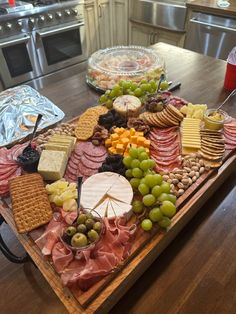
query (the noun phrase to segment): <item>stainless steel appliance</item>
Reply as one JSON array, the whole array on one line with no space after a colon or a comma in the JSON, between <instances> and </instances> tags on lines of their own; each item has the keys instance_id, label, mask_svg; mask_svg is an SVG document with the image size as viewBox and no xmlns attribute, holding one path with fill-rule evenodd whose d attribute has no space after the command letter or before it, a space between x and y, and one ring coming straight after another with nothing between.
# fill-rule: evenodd
<instances>
[{"instance_id":1,"label":"stainless steel appliance","mask_svg":"<svg viewBox=\"0 0 236 314\"><path fill-rule=\"evenodd\" d=\"M13 86L17 84L31 80L86 60L87 57L86 44L84 32L84 22L83 1L78 1L36 0L30 1L24 0L33 7L11 13L5 12L1 14L1 3L0 6L0 75L5 88Z\"/></svg>"},{"instance_id":2,"label":"stainless steel appliance","mask_svg":"<svg viewBox=\"0 0 236 314\"><path fill-rule=\"evenodd\" d=\"M217 16L195 12L191 16L189 23L189 27L187 33L185 44L185 48L197 52L210 56L221 59L226 60L229 53L236 44L236 19Z\"/></svg>"},{"instance_id":3,"label":"stainless steel appliance","mask_svg":"<svg viewBox=\"0 0 236 314\"><path fill-rule=\"evenodd\" d=\"M139 22L152 25L153 26L160 27L169 30L179 31L183 32L185 29L185 22L187 10L185 3L186 3L186 0L131 0L131 15L130 19L135 22Z\"/></svg>"}]
</instances>

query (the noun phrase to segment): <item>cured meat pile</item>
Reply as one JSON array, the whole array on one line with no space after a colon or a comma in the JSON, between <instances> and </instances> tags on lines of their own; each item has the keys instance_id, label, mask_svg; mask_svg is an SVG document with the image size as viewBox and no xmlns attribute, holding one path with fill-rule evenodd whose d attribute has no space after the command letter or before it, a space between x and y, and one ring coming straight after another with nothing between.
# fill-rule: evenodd
<instances>
[{"instance_id":1,"label":"cured meat pile","mask_svg":"<svg viewBox=\"0 0 236 314\"><path fill-rule=\"evenodd\" d=\"M188 104L188 102L184 99L174 95L171 94L173 93L166 91L168 92L162 92L161 94L163 99L165 103L166 104L170 104L174 106L178 109L181 109L181 107Z\"/></svg>"},{"instance_id":2,"label":"cured meat pile","mask_svg":"<svg viewBox=\"0 0 236 314\"><path fill-rule=\"evenodd\" d=\"M233 119L227 123L224 124L224 131L223 133L225 141L225 149L231 150L236 148L236 119Z\"/></svg>"},{"instance_id":3,"label":"cured meat pile","mask_svg":"<svg viewBox=\"0 0 236 314\"><path fill-rule=\"evenodd\" d=\"M149 137L151 141L150 152L150 157L155 161L157 165L155 170L159 172L168 172L172 170L177 167L181 167L181 155L180 142L179 127L168 127L170 128L161 129L157 128L153 128L149 134Z\"/></svg>"},{"instance_id":4,"label":"cured meat pile","mask_svg":"<svg viewBox=\"0 0 236 314\"><path fill-rule=\"evenodd\" d=\"M84 180L98 172L98 167L99 169L107 156L107 152L105 146L96 146L89 142L81 142L77 143L73 152L69 160L64 177L67 181L72 182L76 182L78 176L83 176Z\"/></svg>"},{"instance_id":5,"label":"cured meat pile","mask_svg":"<svg viewBox=\"0 0 236 314\"><path fill-rule=\"evenodd\" d=\"M5 148L1 148L0 151L0 196L6 195L9 191L9 180L17 176L21 176L21 169L19 165L15 161L19 155L23 152L24 148L29 144L27 143L23 144L20 144L16 145L10 149Z\"/></svg>"},{"instance_id":6,"label":"cured meat pile","mask_svg":"<svg viewBox=\"0 0 236 314\"><path fill-rule=\"evenodd\" d=\"M64 286L74 287L76 286L84 291L86 290L103 277L111 272L123 260L129 256L132 243L132 239L136 231L136 225L129 226L125 226L123 218L119 217L112 219L104 218L105 228L105 232L102 236L101 240L94 246L91 246L89 249L78 251L75 254L61 242L60 237L62 228L65 227L65 223L60 213L54 213L54 217L48 225L46 230L36 241L36 243L39 247L44 255L51 255L56 271L61 275L61 279Z\"/></svg>"}]
</instances>

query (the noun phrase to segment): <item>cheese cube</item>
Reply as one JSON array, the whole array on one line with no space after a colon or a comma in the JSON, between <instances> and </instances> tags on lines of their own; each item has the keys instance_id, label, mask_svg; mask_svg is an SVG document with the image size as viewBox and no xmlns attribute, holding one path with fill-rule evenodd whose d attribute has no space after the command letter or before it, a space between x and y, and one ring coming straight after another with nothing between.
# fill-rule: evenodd
<instances>
[{"instance_id":1,"label":"cheese cube","mask_svg":"<svg viewBox=\"0 0 236 314\"><path fill-rule=\"evenodd\" d=\"M116 148L117 153L119 154L123 154L124 150L124 146L122 144L118 144Z\"/></svg>"},{"instance_id":2,"label":"cheese cube","mask_svg":"<svg viewBox=\"0 0 236 314\"><path fill-rule=\"evenodd\" d=\"M144 145L145 138L140 136L137 138L137 145L142 146Z\"/></svg>"},{"instance_id":3,"label":"cheese cube","mask_svg":"<svg viewBox=\"0 0 236 314\"><path fill-rule=\"evenodd\" d=\"M129 156L129 154L126 150L123 155L126 157L127 156Z\"/></svg>"},{"instance_id":4,"label":"cheese cube","mask_svg":"<svg viewBox=\"0 0 236 314\"><path fill-rule=\"evenodd\" d=\"M112 142L112 147L116 147L117 145L118 143L119 145L119 141L117 140Z\"/></svg>"},{"instance_id":5,"label":"cheese cube","mask_svg":"<svg viewBox=\"0 0 236 314\"><path fill-rule=\"evenodd\" d=\"M143 132L140 132L138 131L134 134L137 136L143 137L144 133L143 135Z\"/></svg>"},{"instance_id":6,"label":"cheese cube","mask_svg":"<svg viewBox=\"0 0 236 314\"><path fill-rule=\"evenodd\" d=\"M43 150L41 154L38 166L38 173L42 175L45 180L55 181L61 179L64 175L68 159L66 152L64 151Z\"/></svg>"},{"instance_id":7,"label":"cheese cube","mask_svg":"<svg viewBox=\"0 0 236 314\"><path fill-rule=\"evenodd\" d=\"M110 136L111 140L111 141L115 141L119 139L119 135L115 133L114 133Z\"/></svg>"},{"instance_id":8,"label":"cheese cube","mask_svg":"<svg viewBox=\"0 0 236 314\"><path fill-rule=\"evenodd\" d=\"M130 134L131 136L135 135L136 132L134 128L131 128L130 130Z\"/></svg>"},{"instance_id":9,"label":"cheese cube","mask_svg":"<svg viewBox=\"0 0 236 314\"><path fill-rule=\"evenodd\" d=\"M116 153L116 149L113 147L109 147L108 149L109 153L114 154Z\"/></svg>"},{"instance_id":10,"label":"cheese cube","mask_svg":"<svg viewBox=\"0 0 236 314\"><path fill-rule=\"evenodd\" d=\"M145 150L148 154L150 152L149 148L145 148Z\"/></svg>"},{"instance_id":11,"label":"cheese cube","mask_svg":"<svg viewBox=\"0 0 236 314\"><path fill-rule=\"evenodd\" d=\"M130 132L127 130L123 132L120 136L120 138L129 138L130 136Z\"/></svg>"},{"instance_id":12,"label":"cheese cube","mask_svg":"<svg viewBox=\"0 0 236 314\"><path fill-rule=\"evenodd\" d=\"M133 148L137 148L137 144L133 144L132 142L131 147Z\"/></svg>"},{"instance_id":13,"label":"cheese cube","mask_svg":"<svg viewBox=\"0 0 236 314\"><path fill-rule=\"evenodd\" d=\"M133 136L131 136L130 139L131 143L137 144L137 138L139 138L135 135Z\"/></svg>"},{"instance_id":14,"label":"cheese cube","mask_svg":"<svg viewBox=\"0 0 236 314\"><path fill-rule=\"evenodd\" d=\"M145 147L149 148L150 146L150 140L146 139L145 138L144 145L143 143L144 147Z\"/></svg>"},{"instance_id":15,"label":"cheese cube","mask_svg":"<svg viewBox=\"0 0 236 314\"><path fill-rule=\"evenodd\" d=\"M118 128L118 127L114 129L114 133L115 133L119 134L120 128Z\"/></svg>"},{"instance_id":16,"label":"cheese cube","mask_svg":"<svg viewBox=\"0 0 236 314\"><path fill-rule=\"evenodd\" d=\"M129 142L129 139L127 138L122 138L120 142L122 143L120 144L124 144L126 147Z\"/></svg>"},{"instance_id":17,"label":"cheese cube","mask_svg":"<svg viewBox=\"0 0 236 314\"><path fill-rule=\"evenodd\" d=\"M112 145L112 142L110 138L109 138L105 140L105 146L108 147Z\"/></svg>"}]
</instances>

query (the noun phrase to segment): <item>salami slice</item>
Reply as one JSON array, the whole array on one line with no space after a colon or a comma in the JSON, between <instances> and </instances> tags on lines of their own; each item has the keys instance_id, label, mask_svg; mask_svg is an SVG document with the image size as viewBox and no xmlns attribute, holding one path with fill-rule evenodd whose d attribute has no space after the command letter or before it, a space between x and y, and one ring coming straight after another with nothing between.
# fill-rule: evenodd
<instances>
[{"instance_id":1,"label":"salami slice","mask_svg":"<svg viewBox=\"0 0 236 314\"><path fill-rule=\"evenodd\" d=\"M88 168L97 170L102 164L102 162L97 163L97 162L92 161L88 159L84 156L81 156L81 162L83 165L83 166Z\"/></svg>"},{"instance_id":2,"label":"salami slice","mask_svg":"<svg viewBox=\"0 0 236 314\"><path fill-rule=\"evenodd\" d=\"M96 171L98 170L88 168L83 166L82 164L78 164L78 173L82 176L87 176L87 177L92 175L98 172Z\"/></svg>"}]
</instances>

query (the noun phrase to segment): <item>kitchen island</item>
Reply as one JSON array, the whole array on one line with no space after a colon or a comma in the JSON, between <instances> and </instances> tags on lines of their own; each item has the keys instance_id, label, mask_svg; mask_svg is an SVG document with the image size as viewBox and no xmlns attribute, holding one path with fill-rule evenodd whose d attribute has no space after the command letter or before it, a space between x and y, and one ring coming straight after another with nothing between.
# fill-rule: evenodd
<instances>
[{"instance_id":1,"label":"kitchen island","mask_svg":"<svg viewBox=\"0 0 236 314\"><path fill-rule=\"evenodd\" d=\"M236 286L235 279L235 266L234 262L236 252L235 233L235 206L236 192L235 185L236 181L234 172L214 195L210 198L167 249L156 260L110 312L115 313L148 313L152 312L159 313L234 313L236 305L235 292ZM200 55L183 49L160 43L154 46L166 61L166 65L169 80L180 81L182 85L180 90L176 94L194 103L206 103L211 107L215 107L229 94L223 90L223 85L226 62ZM1 256L0 260L1 270L1 291L5 291L0 300L1 312L6 313L12 313L16 311L20 313L66 313L66 310L57 298L39 272L31 263L21 266L11 264ZM96 104L98 95L85 84L85 71L80 74L54 82L43 88L40 92L58 105L66 114L67 120L83 112L85 108ZM9 246L19 253L23 252L7 226L3 226L3 235L7 240ZM236 113L236 102L235 97L225 106L225 110L235 117ZM111 304L118 302L118 299L111 299Z\"/></svg>"},{"instance_id":2,"label":"kitchen island","mask_svg":"<svg viewBox=\"0 0 236 314\"><path fill-rule=\"evenodd\" d=\"M195 11L206 13L211 13L217 15L221 15L229 17L229 16L234 17L236 17L236 5L235 1L231 0L229 0L230 4L230 6L225 8L220 8L217 4L217 0L188 0L186 4L187 7Z\"/></svg>"}]
</instances>

